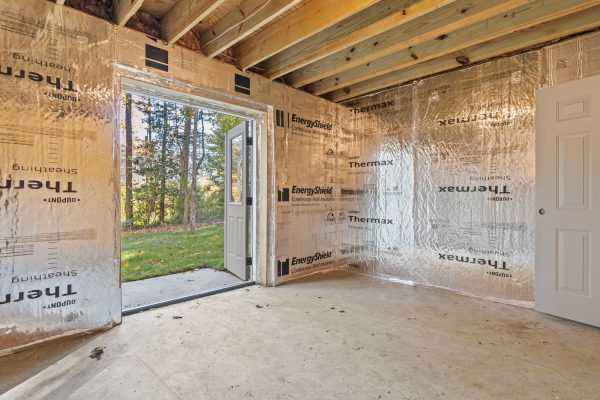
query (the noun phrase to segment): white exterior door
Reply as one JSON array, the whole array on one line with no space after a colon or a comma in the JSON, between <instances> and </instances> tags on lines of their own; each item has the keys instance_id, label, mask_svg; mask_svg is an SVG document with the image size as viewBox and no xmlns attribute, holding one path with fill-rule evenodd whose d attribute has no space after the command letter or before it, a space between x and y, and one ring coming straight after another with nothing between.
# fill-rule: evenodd
<instances>
[{"instance_id":1,"label":"white exterior door","mask_svg":"<svg viewBox=\"0 0 600 400\"><path fill-rule=\"evenodd\" d=\"M228 132L226 136L226 156L225 161L226 165L225 212L225 268L245 281L249 279L249 269L246 264L247 248L247 209L246 204L247 172L246 150L247 122L243 122Z\"/></svg>"},{"instance_id":2,"label":"white exterior door","mask_svg":"<svg viewBox=\"0 0 600 400\"><path fill-rule=\"evenodd\" d=\"M536 204L537 208L536 237L535 304L538 311L600 327L600 75L549 88L540 89L537 94L536 176Z\"/></svg>"}]
</instances>

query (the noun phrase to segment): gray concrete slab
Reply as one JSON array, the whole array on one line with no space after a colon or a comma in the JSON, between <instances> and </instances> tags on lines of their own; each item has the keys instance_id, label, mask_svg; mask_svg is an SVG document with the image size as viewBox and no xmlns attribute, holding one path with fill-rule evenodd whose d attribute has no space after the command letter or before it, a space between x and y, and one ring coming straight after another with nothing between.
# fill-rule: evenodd
<instances>
[{"instance_id":1,"label":"gray concrete slab","mask_svg":"<svg viewBox=\"0 0 600 400\"><path fill-rule=\"evenodd\" d=\"M201 292L221 288L235 284L242 283L243 281L229 272L210 269L206 268L193 271L185 272L130 282L126 282L122 284L123 310L127 310L141 306L190 295Z\"/></svg>"},{"instance_id":2,"label":"gray concrete slab","mask_svg":"<svg viewBox=\"0 0 600 400\"><path fill-rule=\"evenodd\" d=\"M122 325L91 337L73 349L65 349L62 359L52 352L52 344L45 346L53 362L44 361L44 347L0 359L0 389L15 388L0 396L0 400L29 399L257 399L375 399L426 400L435 399L478 400L597 399L600 392L600 330L547 316L534 311L462 296L447 291L421 287L411 287L340 272L311 277L275 288L254 286L125 317ZM100 360L90 359L90 351L101 346L105 350Z\"/></svg>"}]
</instances>

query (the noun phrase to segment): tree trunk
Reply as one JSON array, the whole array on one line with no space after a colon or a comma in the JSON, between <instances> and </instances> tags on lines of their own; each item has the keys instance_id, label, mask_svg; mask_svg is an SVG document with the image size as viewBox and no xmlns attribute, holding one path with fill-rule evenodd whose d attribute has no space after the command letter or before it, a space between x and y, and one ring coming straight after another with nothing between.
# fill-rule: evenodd
<instances>
[{"instance_id":1,"label":"tree trunk","mask_svg":"<svg viewBox=\"0 0 600 400\"><path fill-rule=\"evenodd\" d=\"M151 101L148 97L147 104L147 120L148 118L147 127L147 136L146 140L151 141L152 141L152 106Z\"/></svg>"},{"instance_id":2,"label":"tree trunk","mask_svg":"<svg viewBox=\"0 0 600 400\"><path fill-rule=\"evenodd\" d=\"M193 113L193 109L186 107L184 110L184 126L180 152L180 190L182 195L182 199L180 212L182 224L187 224L189 220L189 213L191 198L190 200L189 181L189 158L191 129Z\"/></svg>"},{"instance_id":3,"label":"tree trunk","mask_svg":"<svg viewBox=\"0 0 600 400\"><path fill-rule=\"evenodd\" d=\"M167 145L168 123L168 112L167 104L165 101L163 104L163 127L161 148L160 185L159 217L159 224L165 224L165 214L166 180L166 157Z\"/></svg>"},{"instance_id":4,"label":"tree trunk","mask_svg":"<svg viewBox=\"0 0 600 400\"><path fill-rule=\"evenodd\" d=\"M190 201L189 230L191 233L195 233L196 215L196 203L197 181L197 171L198 167L197 152L198 128L198 111L196 110L193 117L194 119L193 123L192 144L192 172L190 194L191 203Z\"/></svg>"},{"instance_id":5,"label":"tree trunk","mask_svg":"<svg viewBox=\"0 0 600 400\"><path fill-rule=\"evenodd\" d=\"M133 227L133 205L132 182L132 153L133 149L132 114L132 99L130 94L126 94L125 99L125 122L126 140L125 163L125 187L126 191L125 198L125 204L126 224Z\"/></svg>"}]
</instances>

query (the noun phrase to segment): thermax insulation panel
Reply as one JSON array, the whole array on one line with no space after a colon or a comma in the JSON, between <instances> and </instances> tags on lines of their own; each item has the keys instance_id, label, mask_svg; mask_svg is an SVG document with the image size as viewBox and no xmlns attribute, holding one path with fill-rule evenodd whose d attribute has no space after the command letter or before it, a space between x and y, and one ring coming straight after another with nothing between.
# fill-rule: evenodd
<instances>
[{"instance_id":1,"label":"thermax insulation panel","mask_svg":"<svg viewBox=\"0 0 600 400\"><path fill-rule=\"evenodd\" d=\"M452 289L471 295L530 305L534 298L535 169L535 89L600 73L600 33L586 35L532 52L500 59L389 90L348 103L348 112L340 143L340 154L344 154L341 195L348 219L348 236L339 251L346 255L349 269L360 273Z\"/></svg>"},{"instance_id":2,"label":"thermax insulation panel","mask_svg":"<svg viewBox=\"0 0 600 400\"><path fill-rule=\"evenodd\" d=\"M60 10L51 3L23 1L0 7L0 331L0 351L71 332L111 326L121 321L117 229L118 188L113 137L115 127L112 56L113 50L112 30L108 24L88 24L93 18L80 18L79 13Z\"/></svg>"}]
</instances>

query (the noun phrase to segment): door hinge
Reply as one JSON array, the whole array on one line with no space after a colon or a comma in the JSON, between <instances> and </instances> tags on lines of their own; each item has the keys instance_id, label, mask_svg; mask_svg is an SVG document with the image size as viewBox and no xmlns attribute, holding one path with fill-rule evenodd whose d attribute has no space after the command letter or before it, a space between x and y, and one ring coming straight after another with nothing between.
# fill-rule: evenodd
<instances>
[{"instance_id":1,"label":"door hinge","mask_svg":"<svg viewBox=\"0 0 600 400\"><path fill-rule=\"evenodd\" d=\"M253 144L253 137L246 137L246 145L248 146L252 146Z\"/></svg>"},{"instance_id":2,"label":"door hinge","mask_svg":"<svg viewBox=\"0 0 600 400\"><path fill-rule=\"evenodd\" d=\"M247 266L251 266L252 264L252 257L246 257L246 264Z\"/></svg>"},{"instance_id":3,"label":"door hinge","mask_svg":"<svg viewBox=\"0 0 600 400\"><path fill-rule=\"evenodd\" d=\"M246 200L246 204L247 206L251 206L252 204L252 197L247 197Z\"/></svg>"}]
</instances>

